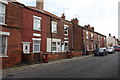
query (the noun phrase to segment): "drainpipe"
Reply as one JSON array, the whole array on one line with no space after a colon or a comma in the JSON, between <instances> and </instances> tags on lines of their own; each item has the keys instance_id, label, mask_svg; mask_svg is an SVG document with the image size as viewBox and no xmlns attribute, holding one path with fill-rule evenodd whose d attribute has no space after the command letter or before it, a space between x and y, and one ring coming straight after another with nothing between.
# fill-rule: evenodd
<instances>
[{"instance_id":1,"label":"drainpipe","mask_svg":"<svg viewBox=\"0 0 120 80\"><path fill-rule=\"evenodd\" d=\"M52 17L50 15L50 28L51 40L51 54L52 52Z\"/></svg>"},{"instance_id":2,"label":"drainpipe","mask_svg":"<svg viewBox=\"0 0 120 80\"><path fill-rule=\"evenodd\" d=\"M74 46L73 42L74 38L74 33L73 35L74 29L73 31L74 27L74 24L72 22L72 50L73 48L73 44Z\"/></svg>"}]
</instances>

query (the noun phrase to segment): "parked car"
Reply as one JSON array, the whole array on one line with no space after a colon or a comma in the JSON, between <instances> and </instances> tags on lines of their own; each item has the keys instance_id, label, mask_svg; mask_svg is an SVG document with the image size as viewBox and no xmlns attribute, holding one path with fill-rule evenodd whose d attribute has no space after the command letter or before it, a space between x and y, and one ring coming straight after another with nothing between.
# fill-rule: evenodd
<instances>
[{"instance_id":1,"label":"parked car","mask_svg":"<svg viewBox=\"0 0 120 80\"><path fill-rule=\"evenodd\" d=\"M106 52L106 48L101 48L97 49L94 53L94 56L103 56L109 54Z\"/></svg>"},{"instance_id":2,"label":"parked car","mask_svg":"<svg viewBox=\"0 0 120 80\"><path fill-rule=\"evenodd\" d=\"M114 45L116 46L113 46L115 51L120 51L120 46L118 45Z\"/></svg>"},{"instance_id":3,"label":"parked car","mask_svg":"<svg viewBox=\"0 0 120 80\"><path fill-rule=\"evenodd\" d=\"M114 47L109 47L106 49L107 53L114 53L115 52Z\"/></svg>"}]
</instances>

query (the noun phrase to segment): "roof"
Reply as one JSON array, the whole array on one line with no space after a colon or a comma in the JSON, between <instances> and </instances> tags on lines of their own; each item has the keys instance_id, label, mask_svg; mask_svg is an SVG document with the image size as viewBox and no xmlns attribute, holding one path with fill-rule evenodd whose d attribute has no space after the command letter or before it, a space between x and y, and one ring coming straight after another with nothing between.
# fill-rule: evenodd
<instances>
[{"instance_id":1,"label":"roof","mask_svg":"<svg viewBox=\"0 0 120 80\"><path fill-rule=\"evenodd\" d=\"M62 19L62 18L55 15L47 11L43 10L42 11L37 9L36 7L26 6L23 4L17 1L16 2L12 2L20 5L21 5L28 8L42 13L50 16L64 21L71 23L70 21ZM91 31L92 32L96 33L102 36L105 36L106 38L106 36L94 31L87 29L85 29ZM84 29L86 28L83 27L77 24L78 26ZM73 22L72 24L74 24Z\"/></svg>"},{"instance_id":2,"label":"roof","mask_svg":"<svg viewBox=\"0 0 120 80\"><path fill-rule=\"evenodd\" d=\"M83 27L83 29L87 30L91 32L93 32L102 36L106 37L106 36L95 31L93 31L89 29Z\"/></svg>"},{"instance_id":3,"label":"roof","mask_svg":"<svg viewBox=\"0 0 120 80\"><path fill-rule=\"evenodd\" d=\"M72 23L70 21L62 19L62 18L55 15L47 11L43 10L42 11L37 9L36 7L26 6L29 8L43 13L55 18L66 21L70 23Z\"/></svg>"}]
</instances>

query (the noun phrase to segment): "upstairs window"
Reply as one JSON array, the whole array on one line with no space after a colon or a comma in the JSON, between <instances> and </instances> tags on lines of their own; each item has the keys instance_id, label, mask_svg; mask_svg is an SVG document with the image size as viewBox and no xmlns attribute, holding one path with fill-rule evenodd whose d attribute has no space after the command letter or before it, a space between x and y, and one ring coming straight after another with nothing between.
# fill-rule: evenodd
<instances>
[{"instance_id":1,"label":"upstairs window","mask_svg":"<svg viewBox=\"0 0 120 80\"><path fill-rule=\"evenodd\" d=\"M91 38L93 41L94 36L92 32L91 34Z\"/></svg>"},{"instance_id":2,"label":"upstairs window","mask_svg":"<svg viewBox=\"0 0 120 80\"><path fill-rule=\"evenodd\" d=\"M5 15L6 5L4 3L0 3L0 24L5 24Z\"/></svg>"},{"instance_id":3,"label":"upstairs window","mask_svg":"<svg viewBox=\"0 0 120 80\"><path fill-rule=\"evenodd\" d=\"M68 35L68 26L66 25L64 25L64 35Z\"/></svg>"},{"instance_id":4,"label":"upstairs window","mask_svg":"<svg viewBox=\"0 0 120 80\"><path fill-rule=\"evenodd\" d=\"M101 39L99 35L98 36L98 41L100 41L100 39Z\"/></svg>"},{"instance_id":5,"label":"upstairs window","mask_svg":"<svg viewBox=\"0 0 120 80\"><path fill-rule=\"evenodd\" d=\"M86 39L89 39L88 34L88 32L86 32Z\"/></svg>"},{"instance_id":6,"label":"upstairs window","mask_svg":"<svg viewBox=\"0 0 120 80\"><path fill-rule=\"evenodd\" d=\"M37 30L40 31L41 29L41 17L33 16L34 20L34 25L33 30Z\"/></svg>"},{"instance_id":7,"label":"upstairs window","mask_svg":"<svg viewBox=\"0 0 120 80\"><path fill-rule=\"evenodd\" d=\"M52 33L57 33L57 22L53 21L52 22Z\"/></svg>"}]
</instances>

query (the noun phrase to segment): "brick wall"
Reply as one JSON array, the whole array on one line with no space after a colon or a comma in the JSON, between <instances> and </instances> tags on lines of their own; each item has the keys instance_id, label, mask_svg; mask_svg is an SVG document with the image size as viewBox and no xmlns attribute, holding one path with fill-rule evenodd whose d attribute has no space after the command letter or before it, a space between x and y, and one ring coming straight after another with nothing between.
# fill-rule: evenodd
<instances>
[{"instance_id":1,"label":"brick wall","mask_svg":"<svg viewBox=\"0 0 120 80\"><path fill-rule=\"evenodd\" d=\"M73 44L73 50L76 51L82 51L83 49L83 29L77 25L74 25L73 31L74 29L73 36L74 39L73 42L74 46Z\"/></svg>"},{"instance_id":2,"label":"brick wall","mask_svg":"<svg viewBox=\"0 0 120 80\"><path fill-rule=\"evenodd\" d=\"M8 44L7 53L8 57L4 57L0 58L1 61L2 59L2 64L3 68L6 68L14 65L21 62L21 54L22 48L21 41L22 43L21 38L22 40L21 34L22 20L22 8L19 6L15 4L11 3L10 3L7 5L6 12L5 24L7 24L6 26L2 26L2 31L6 32L10 32L10 36L8 36Z\"/></svg>"},{"instance_id":3,"label":"brick wall","mask_svg":"<svg viewBox=\"0 0 120 80\"><path fill-rule=\"evenodd\" d=\"M22 17L23 12L23 8L19 5L13 3L9 3L8 5L7 3L6 14L6 21L4 21L8 24L7 25L11 26L16 27L19 28L17 27L21 28L22 26L22 19L23 15Z\"/></svg>"}]
</instances>

